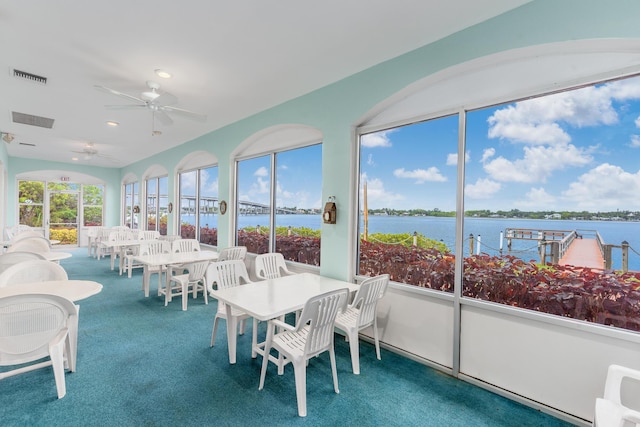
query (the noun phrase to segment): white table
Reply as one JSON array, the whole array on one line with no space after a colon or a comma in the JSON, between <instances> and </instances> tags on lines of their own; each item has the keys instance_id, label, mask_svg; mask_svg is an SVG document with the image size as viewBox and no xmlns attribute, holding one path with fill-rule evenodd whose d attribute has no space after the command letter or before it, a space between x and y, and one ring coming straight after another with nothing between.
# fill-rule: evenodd
<instances>
[{"instance_id":1,"label":"white table","mask_svg":"<svg viewBox=\"0 0 640 427\"><path fill-rule=\"evenodd\" d=\"M167 266L202 261L215 261L218 257L218 252L214 251L194 251L190 252L185 252L167 253L151 255L140 255L132 257L132 260L145 266L145 268L152 267L160 267L161 269ZM143 288L145 297L149 297L149 285L148 280L145 279L146 275L143 275ZM166 279L168 284L170 278L168 276ZM160 283L160 276L159 278L159 285Z\"/></svg>"},{"instance_id":2,"label":"white table","mask_svg":"<svg viewBox=\"0 0 640 427\"><path fill-rule=\"evenodd\" d=\"M226 321L227 329L229 360L231 364L236 364L237 326L237 321L231 314L232 307L245 312L255 319L262 321L267 321L302 309L309 298L328 292L345 288L352 292L359 288L356 284L308 273L302 273L264 281L256 282L222 290L213 290L209 295L226 304L227 317ZM252 342L252 351L265 355L262 347L256 342Z\"/></svg>"},{"instance_id":3,"label":"white table","mask_svg":"<svg viewBox=\"0 0 640 427\"><path fill-rule=\"evenodd\" d=\"M139 245L143 242L148 242L148 240L130 239L132 240L125 240L103 241L99 243L99 245L109 250L110 254L111 270L114 270L115 255L117 251L120 258L119 264L120 272L122 274L123 267L123 263L124 253L127 248L131 248Z\"/></svg>"},{"instance_id":4,"label":"white table","mask_svg":"<svg viewBox=\"0 0 640 427\"><path fill-rule=\"evenodd\" d=\"M54 281L37 282L10 286L0 288L0 298L10 296L24 294L51 294L63 297L75 302L89 297L99 293L103 287L100 283L94 281L82 280L58 280Z\"/></svg>"},{"instance_id":5,"label":"white table","mask_svg":"<svg viewBox=\"0 0 640 427\"><path fill-rule=\"evenodd\" d=\"M38 252L38 254L43 256L46 260L59 263L59 261L64 259L71 258L72 254L68 252L55 251L52 251L48 252Z\"/></svg>"}]
</instances>

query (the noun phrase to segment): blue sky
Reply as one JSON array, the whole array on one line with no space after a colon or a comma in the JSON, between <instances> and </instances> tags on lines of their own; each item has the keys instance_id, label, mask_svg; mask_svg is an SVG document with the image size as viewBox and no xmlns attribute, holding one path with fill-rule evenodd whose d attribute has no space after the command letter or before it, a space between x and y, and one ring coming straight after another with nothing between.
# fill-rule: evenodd
<instances>
[{"instance_id":1,"label":"blue sky","mask_svg":"<svg viewBox=\"0 0 640 427\"><path fill-rule=\"evenodd\" d=\"M519 210L558 210L591 211L640 210L640 78L633 78L469 112L467 118L465 209ZM400 209L421 208L428 209L455 210L455 193L457 174L458 117L452 116L362 136L361 175L367 182L369 208L391 207Z\"/></svg>"}]
</instances>

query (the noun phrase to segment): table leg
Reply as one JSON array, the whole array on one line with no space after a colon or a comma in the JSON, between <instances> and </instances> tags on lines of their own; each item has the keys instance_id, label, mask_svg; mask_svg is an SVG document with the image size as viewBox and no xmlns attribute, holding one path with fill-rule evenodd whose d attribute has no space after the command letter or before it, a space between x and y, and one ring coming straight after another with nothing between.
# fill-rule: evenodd
<instances>
[{"instance_id":1,"label":"table leg","mask_svg":"<svg viewBox=\"0 0 640 427\"><path fill-rule=\"evenodd\" d=\"M226 318L227 330L228 346L229 360L230 364L235 364L236 362L237 331L237 318L232 315L232 308L229 304L225 304L226 308Z\"/></svg>"}]
</instances>

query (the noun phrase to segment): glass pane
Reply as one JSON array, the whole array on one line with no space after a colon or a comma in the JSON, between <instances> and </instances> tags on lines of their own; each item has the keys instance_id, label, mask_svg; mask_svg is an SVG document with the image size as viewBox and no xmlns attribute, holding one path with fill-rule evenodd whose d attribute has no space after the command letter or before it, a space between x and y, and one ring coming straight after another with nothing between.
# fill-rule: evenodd
<instances>
[{"instance_id":1,"label":"glass pane","mask_svg":"<svg viewBox=\"0 0 640 427\"><path fill-rule=\"evenodd\" d=\"M102 226L102 207L92 206L84 206L84 212L83 210L84 218L84 226Z\"/></svg>"},{"instance_id":2,"label":"glass pane","mask_svg":"<svg viewBox=\"0 0 640 427\"><path fill-rule=\"evenodd\" d=\"M157 230L157 217L158 195L157 191L158 181L157 177L146 181L147 197L146 207L147 221L146 230Z\"/></svg>"},{"instance_id":3,"label":"glass pane","mask_svg":"<svg viewBox=\"0 0 640 427\"><path fill-rule=\"evenodd\" d=\"M369 276L388 273L393 281L450 292L454 285L456 186L457 176L458 116L454 115L361 136L359 216L359 274Z\"/></svg>"},{"instance_id":4,"label":"glass pane","mask_svg":"<svg viewBox=\"0 0 640 427\"><path fill-rule=\"evenodd\" d=\"M133 199L132 203L133 207L133 221L129 228L133 229L139 229L140 206L139 199L138 194L139 196L139 186L138 182L132 183L133 189L133 193L132 195Z\"/></svg>"},{"instance_id":5,"label":"glass pane","mask_svg":"<svg viewBox=\"0 0 640 427\"><path fill-rule=\"evenodd\" d=\"M97 205L102 206L103 202L104 186L100 185L82 185L83 193L83 205Z\"/></svg>"},{"instance_id":6,"label":"glass pane","mask_svg":"<svg viewBox=\"0 0 640 427\"><path fill-rule=\"evenodd\" d=\"M59 192L49 192L49 238L55 240L59 240L61 244L69 244L73 245L77 244L78 218L78 209L79 193ZM51 189L57 187L57 184L49 187Z\"/></svg>"},{"instance_id":7,"label":"glass pane","mask_svg":"<svg viewBox=\"0 0 640 427\"><path fill-rule=\"evenodd\" d=\"M466 170L464 234L475 240L468 245L469 256L465 260L463 295L521 308L640 331L640 316L636 306L639 296L636 274L629 272L640 270L640 236L638 232L638 177L637 152L639 145L638 128L640 113L640 79L632 78L469 112L467 119L468 150L477 154Z\"/></svg>"},{"instance_id":8,"label":"glass pane","mask_svg":"<svg viewBox=\"0 0 640 427\"><path fill-rule=\"evenodd\" d=\"M44 200L44 182L38 181L19 181L19 203L32 204L42 204Z\"/></svg>"},{"instance_id":9,"label":"glass pane","mask_svg":"<svg viewBox=\"0 0 640 427\"><path fill-rule=\"evenodd\" d=\"M133 188L132 184L126 184L124 187L125 191L124 210L124 216L123 221L125 225L131 228L132 219L132 196Z\"/></svg>"},{"instance_id":10,"label":"glass pane","mask_svg":"<svg viewBox=\"0 0 640 427\"><path fill-rule=\"evenodd\" d=\"M196 199L197 171L191 171L180 174L180 215L179 219L180 225L180 235L184 238L196 238L196 216L197 210Z\"/></svg>"},{"instance_id":11,"label":"glass pane","mask_svg":"<svg viewBox=\"0 0 640 427\"><path fill-rule=\"evenodd\" d=\"M159 200L158 204L159 208L159 230L161 235L167 235L168 204L168 177L159 178Z\"/></svg>"},{"instance_id":12,"label":"glass pane","mask_svg":"<svg viewBox=\"0 0 640 427\"><path fill-rule=\"evenodd\" d=\"M270 156L264 156L238 162L238 171L237 180L238 190L237 213L237 244L247 247L249 252L260 254L269 252L270 201L271 189L271 171Z\"/></svg>"},{"instance_id":13,"label":"glass pane","mask_svg":"<svg viewBox=\"0 0 640 427\"><path fill-rule=\"evenodd\" d=\"M19 223L33 227L43 227L43 205L35 205L23 204L19 206Z\"/></svg>"},{"instance_id":14,"label":"glass pane","mask_svg":"<svg viewBox=\"0 0 640 427\"><path fill-rule=\"evenodd\" d=\"M80 190L80 185L75 183L61 182L48 182L47 186L49 191L50 190L67 191L72 191L76 192Z\"/></svg>"},{"instance_id":15,"label":"glass pane","mask_svg":"<svg viewBox=\"0 0 640 427\"><path fill-rule=\"evenodd\" d=\"M217 245L217 221L218 199L218 167L210 167L200 170L200 181L199 201L200 205L199 224L200 231L199 242L212 245Z\"/></svg>"},{"instance_id":16,"label":"glass pane","mask_svg":"<svg viewBox=\"0 0 640 427\"><path fill-rule=\"evenodd\" d=\"M294 150L287 151L276 154L276 175L277 181L275 222L276 226L276 251L282 253L285 259L312 265L320 266L320 239L322 196L322 145L315 145Z\"/></svg>"}]
</instances>

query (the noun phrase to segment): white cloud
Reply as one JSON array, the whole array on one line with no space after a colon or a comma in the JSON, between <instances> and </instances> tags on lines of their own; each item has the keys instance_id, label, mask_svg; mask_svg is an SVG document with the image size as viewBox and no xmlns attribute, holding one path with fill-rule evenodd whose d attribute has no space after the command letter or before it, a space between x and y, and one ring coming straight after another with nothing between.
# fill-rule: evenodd
<instances>
[{"instance_id":1,"label":"white cloud","mask_svg":"<svg viewBox=\"0 0 640 427\"><path fill-rule=\"evenodd\" d=\"M427 169L416 169L412 171L407 171L403 168L397 169L393 172L394 176L399 178L403 178L416 179L415 184L421 184L428 181L431 182L442 182L447 181L447 178L441 174L438 168L434 167L431 167Z\"/></svg>"},{"instance_id":2,"label":"white cloud","mask_svg":"<svg viewBox=\"0 0 640 427\"><path fill-rule=\"evenodd\" d=\"M254 172L254 176L263 177L265 177L269 175L269 172L267 168L265 167L260 167Z\"/></svg>"},{"instance_id":3,"label":"white cloud","mask_svg":"<svg viewBox=\"0 0 640 427\"><path fill-rule=\"evenodd\" d=\"M524 200L518 200L514 202L514 205L519 208L531 208L535 210L545 210L550 205L555 202L557 198L551 194L547 193L543 187L537 188L531 188L530 191L526 193Z\"/></svg>"},{"instance_id":4,"label":"white cloud","mask_svg":"<svg viewBox=\"0 0 640 427\"><path fill-rule=\"evenodd\" d=\"M635 123L634 121L636 127L639 128L640 128L640 116L637 119L636 117Z\"/></svg>"},{"instance_id":5,"label":"white cloud","mask_svg":"<svg viewBox=\"0 0 640 427\"><path fill-rule=\"evenodd\" d=\"M561 128L560 122L578 128L600 125L610 125L618 122L618 116L612 104L612 100L640 99L640 80L634 79L609 83L598 87L588 87L581 89L518 102L496 111L488 120L489 126L489 138L509 139L513 142L522 142L532 144L566 144L571 140L566 131Z\"/></svg>"},{"instance_id":6,"label":"white cloud","mask_svg":"<svg viewBox=\"0 0 640 427\"><path fill-rule=\"evenodd\" d=\"M458 154L456 153L449 153L446 160L446 165L449 166L457 166L458 158ZM465 152L465 163L469 162L470 160L470 156L469 152Z\"/></svg>"},{"instance_id":7,"label":"white cloud","mask_svg":"<svg viewBox=\"0 0 640 427\"><path fill-rule=\"evenodd\" d=\"M640 192L640 171L633 173L627 172L618 166L604 163L580 176L576 182L571 183L563 195L572 202L576 209L597 211L617 209L622 207L640 209L640 200L638 196Z\"/></svg>"},{"instance_id":8,"label":"white cloud","mask_svg":"<svg viewBox=\"0 0 640 427\"><path fill-rule=\"evenodd\" d=\"M360 140L363 147L373 148L374 147L391 147L392 145L389 136L394 130L387 130L380 132L362 135Z\"/></svg>"},{"instance_id":9,"label":"white cloud","mask_svg":"<svg viewBox=\"0 0 640 427\"><path fill-rule=\"evenodd\" d=\"M361 182L366 182L367 186L367 199L370 208L383 207L388 207L390 202L399 201L404 199L403 195L387 191L384 187L384 183L378 178L373 178L369 179L366 174L362 174L361 178ZM361 184L360 194L361 198L363 194L363 187Z\"/></svg>"},{"instance_id":10,"label":"white cloud","mask_svg":"<svg viewBox=\"0 0 640 427\"><path fill-rule=\"evenodd\" d=\"M635 148L636 148L640 147L640 135L632 134L634 135L631 135L630 147Z\"/></svg>"},{"instance_id":11,"label":"white cloud","mask_svg":"<svg viewBox=\"0 0 640 427\"><path fill-rule=\"evenodd\" d=\"M375 166L375 163L373 159L373 155L370 153L368 156L367 161L367 165L371 166Z\"/></svg>"},{"instance_id":12,"label":"white cloud","mask_svg":"<svg viewBox=\"0 0 640 427\"><path fill-rule=\"evenodd\" d=\"M489 179L479 179L473 184L466 184L464 192L465 192L465 196L471 199L488 199L490 198L501 189L501 185L499 182L493 181Z\"/></svg>"},{"instance_id":13,"label":"white cloud","mask_svg":"<svg viewBox=\"0 0 640 427\"><path fill-rule=\"evenodd\" d=\"M496 151L495 148L491 147L492 148L485 149L483 152L481 160L481 164L482 162L483 164L492 157L494 156Z\"/></svg>"},{"instance_id":14,"label":"white cloud","mask_svg":"<svg viewBox=\"0 0 640 427\"><path fill-rule=\"evenodd\" d=\"M555 171L564 169L568 167L580 166L584 166L592 161L592 157L588 151L569 144L565 145L544 147L542 146L524 147L524 158L513 161L500 157L485 163L484 169L490 176L493 180L508 182L545 182L550 175Z\"/></svg>"}]
</instances>

